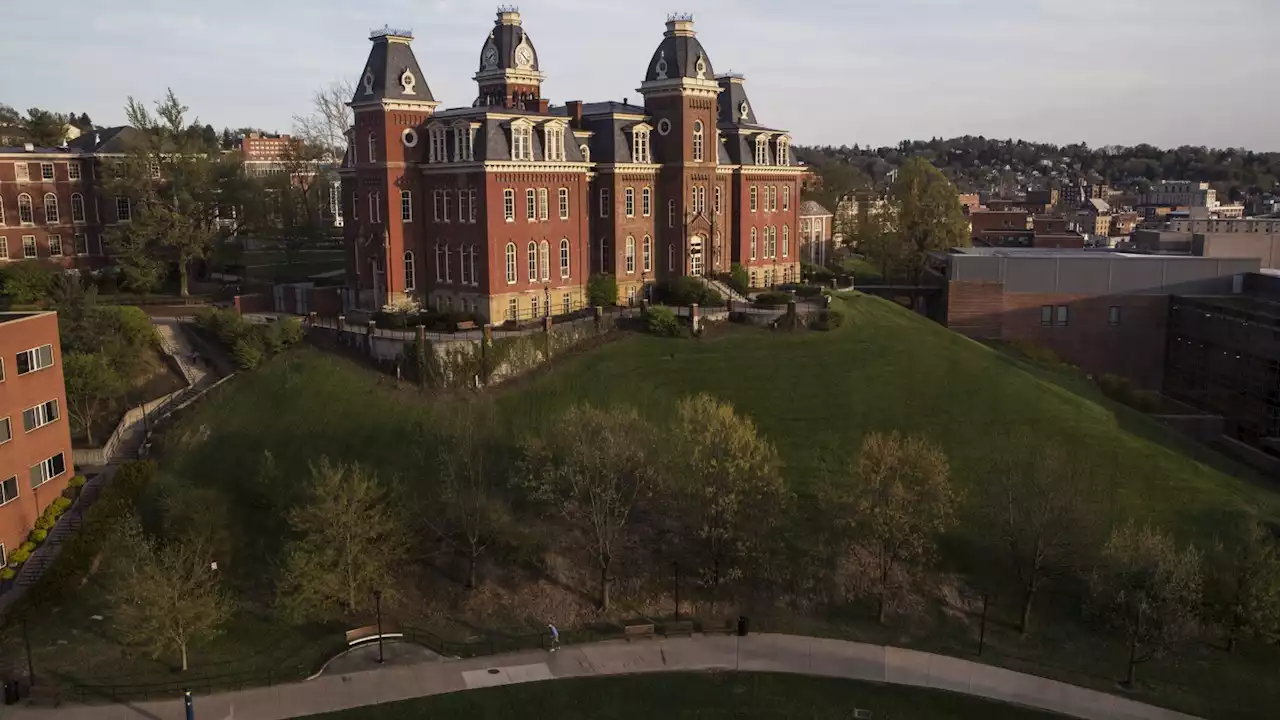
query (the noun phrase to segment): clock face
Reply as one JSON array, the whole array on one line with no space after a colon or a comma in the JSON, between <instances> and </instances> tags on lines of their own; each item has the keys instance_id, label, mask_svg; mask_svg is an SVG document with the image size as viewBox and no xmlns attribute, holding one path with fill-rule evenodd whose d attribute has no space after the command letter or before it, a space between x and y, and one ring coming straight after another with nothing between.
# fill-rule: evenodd
<instances>
[{"instance_id":1,"label":"clock face","mask_svg":"<svg viewBox=\"0 0 1280 720\"><path fill-rule=\"evenodd\" d=\"M491 45L485 48L482 59L483 66L490 69L496 67L498 59L498 51Z\"/></svg>"},{"instance_id":2,"label":"clock face","mask_svg":"<svg viewBox=\"0 0 1280 720\"><path fill-rule=\"evenodd\" d=\"M533 61L533 52L527 45L522 45L517 48L515 55L517 65L521 67L528 67L532 65Z\"/></svg>"}]
</instances>

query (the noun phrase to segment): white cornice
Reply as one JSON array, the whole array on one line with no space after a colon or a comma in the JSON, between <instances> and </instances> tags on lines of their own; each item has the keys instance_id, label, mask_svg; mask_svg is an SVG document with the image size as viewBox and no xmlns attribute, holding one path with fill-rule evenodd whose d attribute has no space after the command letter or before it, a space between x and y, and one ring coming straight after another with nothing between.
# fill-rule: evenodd
<instances>
[{"instance_id":1,"label":"white cornice","mask_svg":"<svg viewBox=\"0 0 1280 720\"><path fill-rule=\"evenodd\" d=\"M529 84L539 84L545 80L545 74L537 71L514 69L496 69L477 72L472 79L478 83L505 82Z\"/></svg>"},{"instance_id":2,"label":"white cornice","mask_svg":"<svg viewBox=\"0 0 1280 720\"><path fill-rule=\"evenodd\" d=\"M350 105L355 114L372 110L411 111L419 111L432 112L441 104L436 101L412 100L384 100Z\"/></svg>"},{"instance_id":3,"label":"white cornice","mask_svg":"<svg viewBox=\"0 0 1280 720\"><path fill-rule=\"evenodd\" d=\"M650 163L599 163L594 165L599 171L628 172L657 172L662 168L662 164Z\"/></svg>"},{"instance_id":4,"label":"white cornice","mask_svg":"<svg viewBox=\"0 0 1280 720\"><path fill-rule=\"evenodd\" d=\"M718 83L712 80L703 80L682 77L659 81L646 81L636 90L646 96L658 96L672 94L684 94L703 95L711 97L717 97L722 90Z\"/></svg>"},{"instance_id":5,"label":"white cornice","mask_svg":"<svg viewBox=\"0 0 1280 720\"><path fill-rule=\"evenodd\" d=\"M501 161L487 161L483 163L483 167L486 172L528 172L535 173L558 172L588 172L594 168L594 163L553 162Z\"/></svg>"}]
</instances>

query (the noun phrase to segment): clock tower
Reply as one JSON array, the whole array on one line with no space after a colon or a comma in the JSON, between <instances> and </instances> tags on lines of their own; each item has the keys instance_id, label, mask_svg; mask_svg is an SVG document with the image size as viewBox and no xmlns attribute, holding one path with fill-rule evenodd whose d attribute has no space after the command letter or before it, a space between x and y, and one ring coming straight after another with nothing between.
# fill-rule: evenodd
<instances>
[{"instance_id":1,"label":"clock tower","mask_svg":"<svg viewBox=\"0 0 1280 720\"><path fill-rule=\"evenodd\" d=\"M479 86L479 93L473 105L477 107L489 107L533 111L546 111L546 103L541 99L540 86L545 76L539 70L537 51L522 26L519 12L513 7L501 7L498 12L496 21L481 51L479 68L474 78Z\"/></svg>"}]
</instances>

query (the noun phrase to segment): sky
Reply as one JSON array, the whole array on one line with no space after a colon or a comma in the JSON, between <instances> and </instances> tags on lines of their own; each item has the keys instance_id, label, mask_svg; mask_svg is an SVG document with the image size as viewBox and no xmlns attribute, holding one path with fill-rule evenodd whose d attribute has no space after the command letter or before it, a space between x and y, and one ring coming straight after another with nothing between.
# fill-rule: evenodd
<instances>
[{"instance_id":1,"label":"sky","mask_svg":"<svg viewBox=\"0 0 1280 720\"><path fill-rule=\"evenodd\" d=\"M693 12L695 28L716 72L740 72L761 123L789 130L798 145L875 145L969 134L1057 143L1199 145L1280 151L1280 43L1275 42L1277 0L684 0L670 8L632 0L527 0L518 5L546 76L542 94L553 102L641 99L637 90L670 11ZM308 112L313 90L334 81L358 79L368 54L368 31L388 25L415 31L414 50L434 96L446 107L471 105L481 49L494 20L496 5L458 0L114 0L62 0L53 6L4 0L4 37L0 45L0 104L89 113L99 125L122 124L126 97L157 101L169 86L200 120L219 128L249 126L289 132L295 115Z\"/></svg>"}]
</instances>

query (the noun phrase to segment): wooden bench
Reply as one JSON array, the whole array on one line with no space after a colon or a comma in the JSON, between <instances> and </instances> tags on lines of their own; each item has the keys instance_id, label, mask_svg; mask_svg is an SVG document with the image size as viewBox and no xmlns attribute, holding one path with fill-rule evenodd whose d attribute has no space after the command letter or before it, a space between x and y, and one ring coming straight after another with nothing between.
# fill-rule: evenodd
<instances>
[{"instance_id":1,"label":"wooden bench","mask_svg":"<svg viewBox=\"0 0 1280 720\"><path fill-rule=\"evenodd\" d=\"M403 633L398 631L398 629L384 624L381 635L379 635L378 630L376 626L367 626L346 631L345 635L348 646L353 647L380 639L397 639L403 637Z\"/></svg>"},{"instance_id":2,"label":"wooden bench","mask_svg":"<svg viewBox=\"0 0 1280 720\"><path fill-rule=\"evenodd\" d=\"M655 625L652 623L638 623L624 626L624 631L627 642L631 642L634 639L651 639L655 631Z\"/></svg>"},{"instance_id":3,"label":"wooden bench","mask_svg":"<svg viewBox=\"0 0 1280 720\"><path fill-rule=\"evenodd\" d=\"M737 630L735 620L728 618L717 621L709 621L702 624L702 630L704 634L719 633L729 635L735 634Z\"/></svg>"},{"instance_id":4,"label":"wooden bench","mask_svg":"<svg viewBox=\"0 0 1280 720\"><path fill-rule=\"evenodd\" d=\"M678 636L682 635L687 637L691 637L694 631L694 623L691 621L675 621L664 623L661 628L662 634L667 637Z\"/></svg>"},{"instance_id":5,"label":"wooden bench","mask_svg":"<svg viewBox=\"0 0 1280 720\"><path fill-rule=\"evenodd\" d=\"M456 330L460 331L473 330L477 327L474 321L469 320L456 323Z\"/></svg>"}]
</instances>

